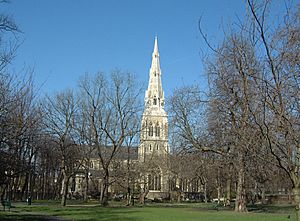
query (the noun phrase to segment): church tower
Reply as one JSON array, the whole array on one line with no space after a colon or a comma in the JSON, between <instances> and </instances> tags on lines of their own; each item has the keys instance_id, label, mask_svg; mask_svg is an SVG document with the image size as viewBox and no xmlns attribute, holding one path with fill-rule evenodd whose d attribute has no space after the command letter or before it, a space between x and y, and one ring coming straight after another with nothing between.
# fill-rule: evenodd
<instances>
[{"instance_id":1,"label":"church tower","mask_svg":"<svg viewBox=\"0 0 300 221\"><path fill-rule=\"evenodd\" d=\"M150 191L166 192L168 187L167 182L167 156L169 152L168 141L168 116L164 108L164 102L165 100L162 86L159 51L158 50L158 41L156 36L155 40L151 66L149 73L149 83L145 95L145 105L142 117L142 126L139 150L138 152L139 162L150 165L154 165L156 167L156 171L152 170L152 175L150 171L147 178Z\"/></svg>"}]
</instances>

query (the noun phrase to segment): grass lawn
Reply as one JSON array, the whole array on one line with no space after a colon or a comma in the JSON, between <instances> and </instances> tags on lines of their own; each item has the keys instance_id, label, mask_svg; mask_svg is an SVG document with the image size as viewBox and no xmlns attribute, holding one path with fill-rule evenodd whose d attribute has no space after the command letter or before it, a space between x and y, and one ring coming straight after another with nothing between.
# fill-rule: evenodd
<instances>
[{"instance_id":1,"label":"grass lawn","mask_svg":"<svg viewBox=\"0 0 300 221\"><path fill-rule=\"evenodd\" d=\"M10 221L15 220L35 221L40 220L89 220L112 221L286 221L295 221L296 219L294 212L290 206L285 207L281 206L257 207L253 208L253 212L243 213L244 214L234 212L229 210L214 210L212 204L194 203L196 204L152 204L142 207L127 207L114 205L108 208L102 208L95 204L74 204L63 207L57 205L57 203L33 203L30 207L23 203L15 203L15 208L12 208L10 212L6 211L0 211L0 220L6 220Z\"/></svg>"}]
</instances>

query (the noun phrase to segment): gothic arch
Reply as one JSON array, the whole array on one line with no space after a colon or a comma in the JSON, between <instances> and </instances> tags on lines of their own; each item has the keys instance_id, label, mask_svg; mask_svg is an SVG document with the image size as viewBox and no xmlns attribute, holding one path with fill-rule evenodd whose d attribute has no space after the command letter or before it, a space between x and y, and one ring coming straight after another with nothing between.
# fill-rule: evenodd
<instances>
[{"instance_id":1,"label":"gothic arch","mask_svg":"<svg viewBox=\"0 0 300 221\"><path fill-rule=\"evenodd\" d=\"M153 126L151 121L149 124L148 132L148 136L153 136Z\"/></svg>"},{"instance_id":2,"label":"gothic arch","mask_svg":"<svg viewBox=\"0 0 300 221\"><path fill-rule=\"evenodd\" d=\"M155 126L155 137L160 137L160 127L158 121Z\"/></svg>"},{"instance_id":3,"label":"gothic arch","mask_svg":"<svg viewBox=\"0 0 300 221\"><path fill-rule=\"evenodd\" d=\"M155 96L153 100L153 105L157 105L157 98Z\"/></svg>"},{"instance_id":4,"label":"gothic arch","mask_svg":"<svg viewBox=\"0 0 300 221\"><path fill-rule=\"evenodd\" d=\"M150 190L154 190L158 191L161 190L162 186L162 173L161 169L157 166L158 167L153 168L151 172L149 173L148 174L147 178L149 189Z\"/></svg>"}]
</instances>

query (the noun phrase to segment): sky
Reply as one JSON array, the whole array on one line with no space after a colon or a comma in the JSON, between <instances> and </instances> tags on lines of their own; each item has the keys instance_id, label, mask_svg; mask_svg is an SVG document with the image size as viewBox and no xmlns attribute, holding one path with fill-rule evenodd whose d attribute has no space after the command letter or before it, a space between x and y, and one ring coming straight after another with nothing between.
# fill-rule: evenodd
<instances>
[{"instance_id":1,"label":"sky","mask_svg":"<svg viewBox=\"0 0 300 221\"><path fill-rule=\"evenodd\" d=\"M166 96L170 96L175 88L195 83L199 84L203 90L207 87L205 70L202 60L202 54L210 53L198 30L198 21L202 15L202 26L211 41L216 44L224 37L223 24L229 24L245 13L245 1L240 0L122 0L12 0L9 4L1 5L0 11L13 16L22 33L19 37L21 43L11 67L15 73L25 69L34 69L34 78L42 93L52 94L68 88L75 89L81 76L87 73L94 74L100 71L108 73L116 69L133 73L138 81L146 87L148 83L149 72L155 36L158 37L163 86Z\"/></svg>"}]
</instances>

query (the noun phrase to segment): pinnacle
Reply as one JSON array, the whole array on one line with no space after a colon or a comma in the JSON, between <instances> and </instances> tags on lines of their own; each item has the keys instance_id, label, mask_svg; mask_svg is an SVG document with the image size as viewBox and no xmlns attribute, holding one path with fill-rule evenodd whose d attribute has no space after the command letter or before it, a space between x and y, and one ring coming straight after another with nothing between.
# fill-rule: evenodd
<instances>
[{"instance_id":1,"label":"pinnacle","mask_svg":"<svg viewBox=\"0 0 300 221\"><path fill-rule=\"evenodd\" d=\"M156 35L155 40L154 49L153 53L154 55L158 55L159 54L158 49L158 39Z\"/></svg>"}]
</instances>

